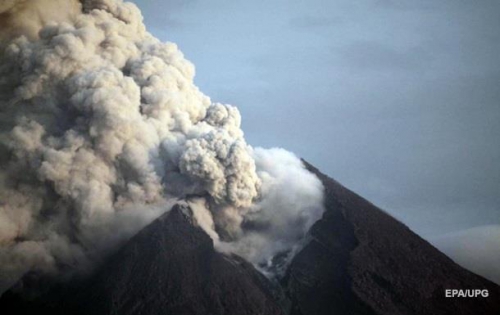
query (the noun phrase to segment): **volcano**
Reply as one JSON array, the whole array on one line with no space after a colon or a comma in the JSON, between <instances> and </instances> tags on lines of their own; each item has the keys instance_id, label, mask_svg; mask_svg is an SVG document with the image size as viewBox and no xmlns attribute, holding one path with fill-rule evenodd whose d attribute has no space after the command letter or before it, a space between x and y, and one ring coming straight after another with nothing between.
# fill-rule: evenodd
<instances>
[{"instance_id":1,"label":"volcano","mask_svg":"<svg viewBox=\"0 0 500 315\"><path fill-rule=\"evenodd\" d=\"M498 314L500 310L500 287L493 283L459 266L404 225L369 202L347 189L312 166L304 162L308 170L318 176L325 188L325 211L322 218L313 225L308 234L306 243L290 262L283 276L270 279L241 257L216 251L212 240L196 223L188 205L177 205L138 233L96 269L90 276L56 280L34 273L28 274L1 296L0 305L3 314L174 314L178 315L233 314L283 314L298 315L357 314ZM446 298L445 289L488 290L488 297L462 298Z\"/></svg>"},{"instance_id":2,"label":"volcano","mask_svg":"<svg viewBox=\"0 0 500 315\"><path fill-rule=\"evenodd\" d=\"M498 286L462 268L390 216L284 149L251 147L245 140L240 112L235 106L211 101L195 84L195 67L173 42L163 42L148 31L138 6L122 0L35 0L0 2L0 294L0 314L133 314L218 315L285 314L289 315L362 314L498 314L500 307ZM486 292L476 297L446 298L449 289Z\"/></svg>"}]
</instances>

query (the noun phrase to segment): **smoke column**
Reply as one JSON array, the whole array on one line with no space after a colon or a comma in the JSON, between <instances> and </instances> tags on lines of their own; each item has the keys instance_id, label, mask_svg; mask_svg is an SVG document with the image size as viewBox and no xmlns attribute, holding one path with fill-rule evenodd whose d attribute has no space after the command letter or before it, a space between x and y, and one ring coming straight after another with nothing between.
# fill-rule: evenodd
<instances>
[{"instance_id":1,"label":"smoke column","mask_svg":"<svg viewBox=\"0 0 500 315\"><path fill-rule=\"evenodd\" d=\"M285 150L253 148L246 143L240 128L241 116L235 107L213 102L193 84L194 68L173 43L162 43L146 31L141 14L135 5L117 0L90 0L86 1L38 0L24 1L0 0L0 293L29 270L53 273L89 265L98 260L108 250L118 245L182 199L191 204L197 222L212 238L218 250L239 254L266 272L278 272L272 260L277 254L293 255L309 228L322 214L323 189L318 179L306 170L298 158Z\"/></svg>"}]
</instances>

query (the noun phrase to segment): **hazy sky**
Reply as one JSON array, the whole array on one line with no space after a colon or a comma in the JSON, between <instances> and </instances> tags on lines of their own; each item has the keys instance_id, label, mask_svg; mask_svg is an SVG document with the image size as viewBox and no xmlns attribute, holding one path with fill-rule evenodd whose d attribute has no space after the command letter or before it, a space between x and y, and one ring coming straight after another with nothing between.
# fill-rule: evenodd
<instances>
[{"instance_id":1,"label":"hazy sky","mask_svg":"<svg viewBox=\"0 0 500 315\"><path fill-rule=\"evenodd\" d=\"M500 1L424 0L419 1L361 0L258 1L229 0L137 0L150 31L162 40L175 42L197 68L196 84L215 101L236 105L241 110L246 138L252 146L283 147L306 159L326 173L392 214L426 237L487 224L500 224Z\"/></svg>"}]
</instances>

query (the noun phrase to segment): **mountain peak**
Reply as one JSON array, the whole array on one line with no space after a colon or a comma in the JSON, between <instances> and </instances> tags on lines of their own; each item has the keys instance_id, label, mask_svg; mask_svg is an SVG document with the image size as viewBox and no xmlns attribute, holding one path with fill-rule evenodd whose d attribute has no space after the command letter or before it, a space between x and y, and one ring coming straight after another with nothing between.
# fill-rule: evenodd
<instances>
[{"instance_id":1,"label":"mountain peak","mask_svg":"<svg viewBox=\"0 0 500 315\"><path fill-rule=\"evenodd\" d=\"M146 314L204 315L208 314L271 315L316 315L343 314L347 315L420 314L446 315L451 314L497 314L500 307L500 287L493 283L459 266L400 222L306 163L307 168L321 180L325 189L325 211L322 218L314 224L309 233L308 241L292 260L279 284L272 282L256 270L252 265L236 255L227 255L216 251L212 240L194 221L192 209L187 204L178 204L138 233L85 280L55 286L36 297L25 294L27 286L19 286L20 290L9 290L0 299L1 309L16 310L15 314L90 314L94 315L115 314L125 315ZM445 297L445 289L488 289L489 297L451 299ZM51 282L38 278L38 285Z\"/></svg>"},{"instance_id":2,"label":"mountain peak","mask_svg":"<svg viewBox=\"0 0 500 315\"><path fill-rule=\"evenodd\" d=\"M406 226L358 195L347 189L306 162L304 162L307 168L321 180L325 189L325 212L322 218L314 224L310 231L311 240L294 258L283 281L288 295L292 301L292 315L362 314L497 314L500 309L500 287L493 283L459 266L446 256L413 232ZM445 298L445 289L488 289L489 297L462 299Z\"/></svg>"},{"instance_id":3,"label":"mountain peak","mask_svg":"<svg viewBox=\"0 0 500 315\"><path fill-rule=\"evenodd\" d=\"M237 256L229 256L215 251L212 239L199 227L194 223L190 207L186 205L175 205L172 209L154 221L131 239L88 279L64 292L54 289L39 298L35 303L21 295L6 293L0 301L0 305L19 310L19 305L23 306L23 314L47 313L54 314L177 314L201 314L284 314L276 297L279 292L269 280L262 275L250 264ZM56 301L44 304L43 301Z\"/></svg>"}]
</instances>

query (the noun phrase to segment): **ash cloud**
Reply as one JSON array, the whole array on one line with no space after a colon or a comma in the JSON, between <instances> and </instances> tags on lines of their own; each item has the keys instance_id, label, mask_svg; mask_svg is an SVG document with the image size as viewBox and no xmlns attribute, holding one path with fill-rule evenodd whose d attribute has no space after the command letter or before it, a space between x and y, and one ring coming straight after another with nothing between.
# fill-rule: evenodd
<instances>
[{"instance_id":1,"label":"ash cloud","mask_svg":"<svg viewBox=\"0 0 500 315\"><path fill-rule=\"evenodd\" d=\"M282 252L293 253L308 229L321 216L323 189L318 179L307 171L297 157L281 149L254 149L246 143L240 128L241 118L236 107L213 102L193 84L194 68L173 43L162 43L146 31L139 9L135 5L117 0L68 1L56 11L61 2L56 0L2 1L0 13L4 18L0 35L0 164L0 292L30 269L56 273L63 269L90 266L108 250L118 245L167 209L180 199L188 198L199 225L206 230L220 250L239 254L265 269L271 258Z\"/></svg>"},{"instance_id":2,"label":"ash cloud","mask_svg":"<svg viewBox=\"0 0 500 315\"><path fill-rule=\"evenodd\" d=\"M46 24L52 22L58 23L63 22L71 22L75 17L81 13L81 5L79 1L75 0L2 0L0 3L0 40L8 40L23 35L32 38L36 38L39 30Z\"/></svg>"}]
</instances>

